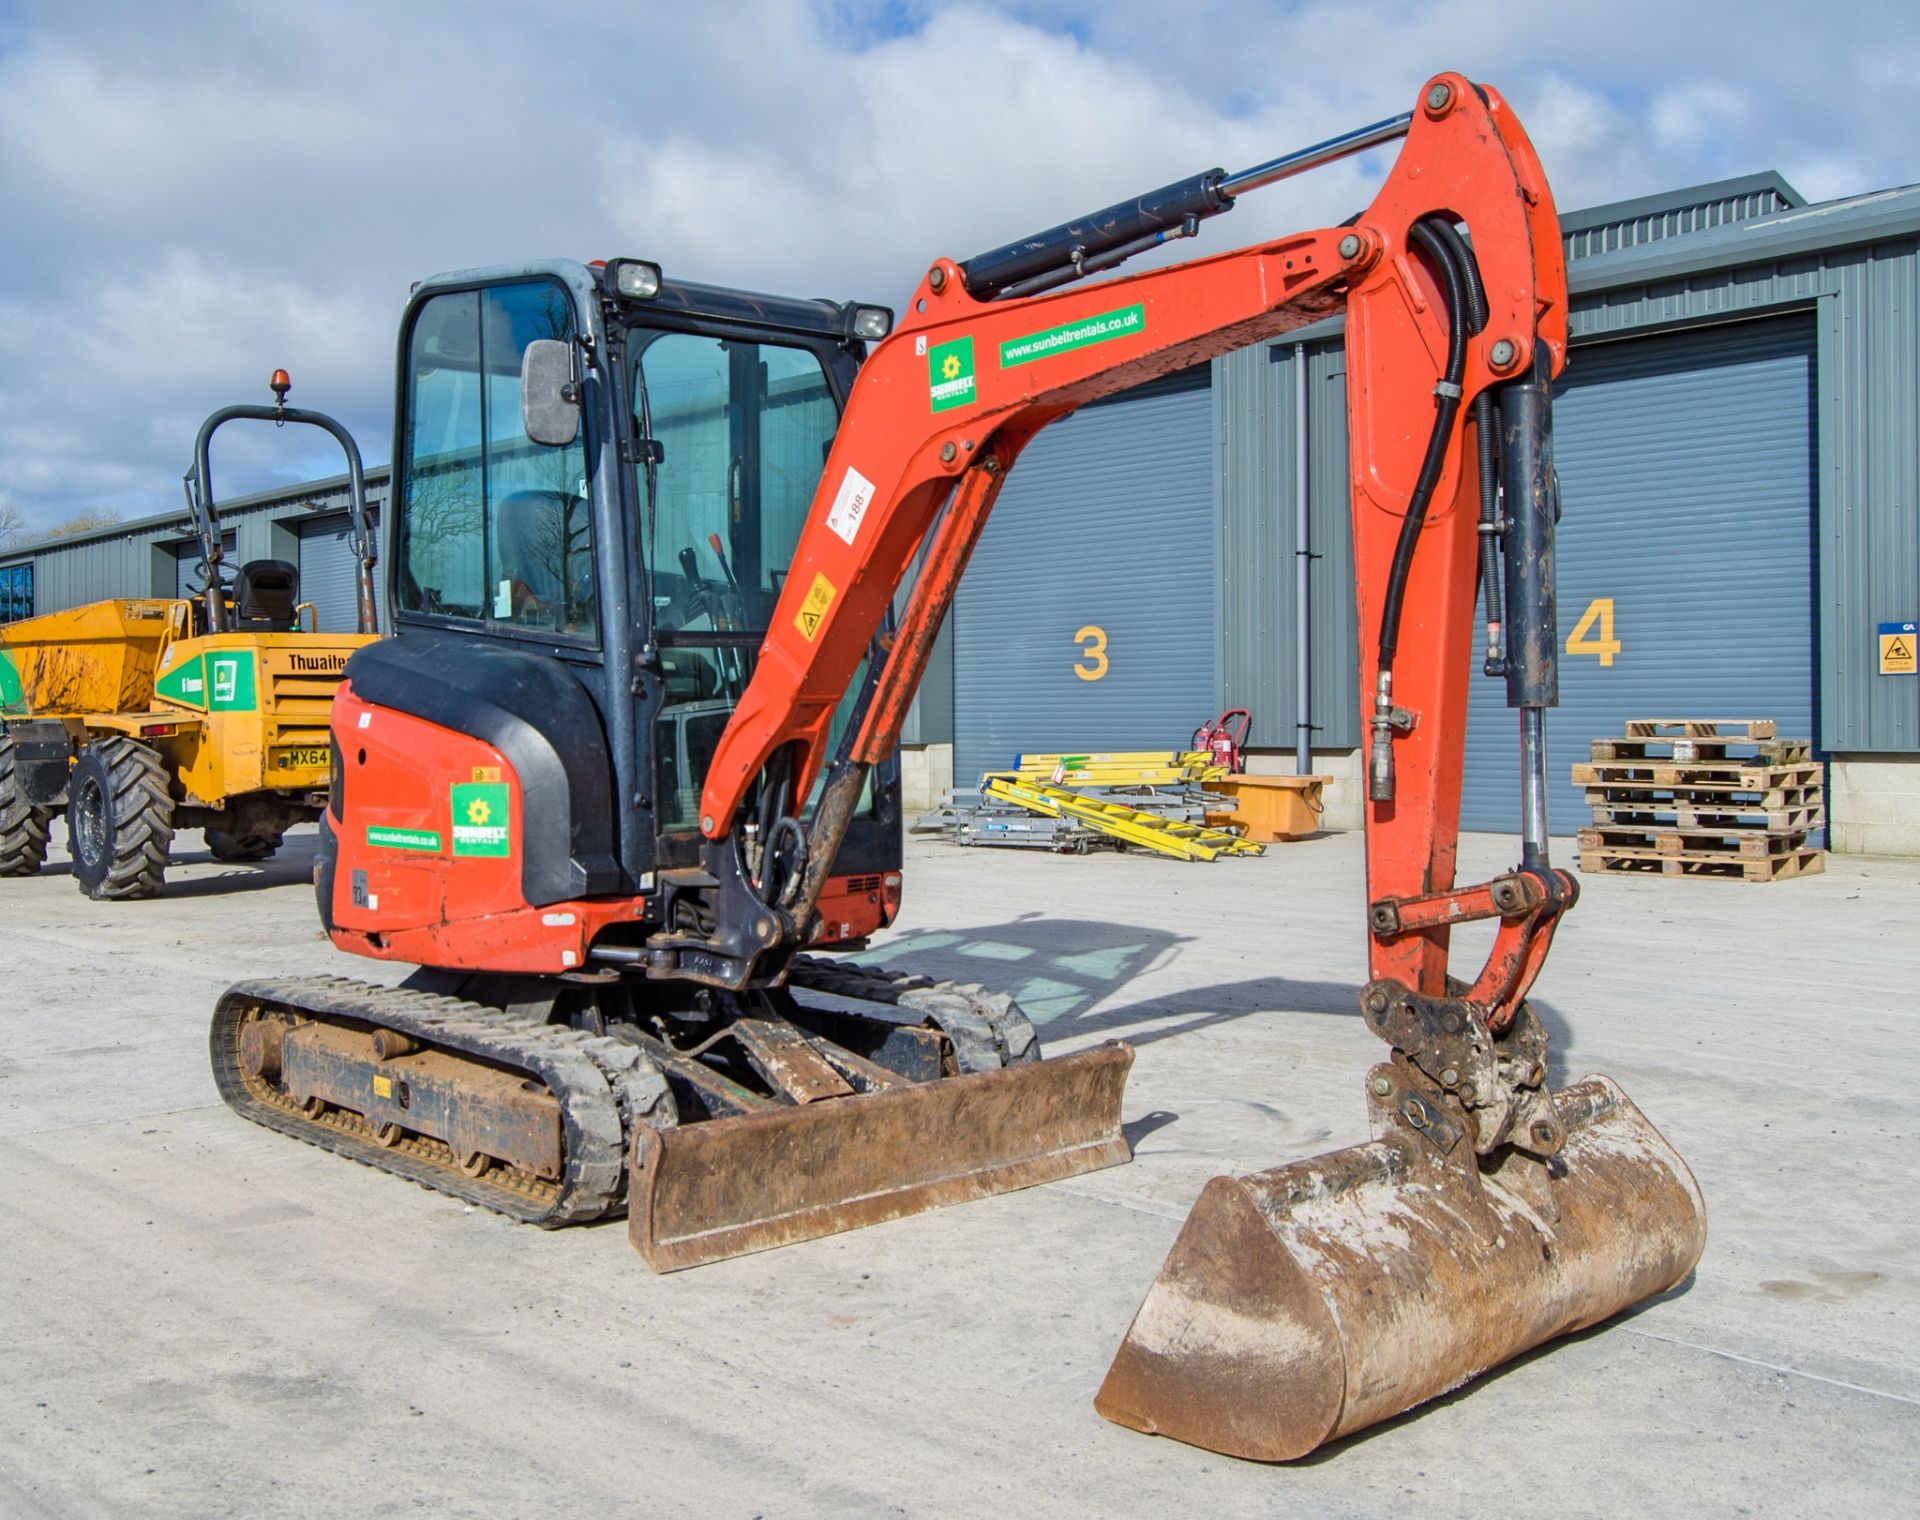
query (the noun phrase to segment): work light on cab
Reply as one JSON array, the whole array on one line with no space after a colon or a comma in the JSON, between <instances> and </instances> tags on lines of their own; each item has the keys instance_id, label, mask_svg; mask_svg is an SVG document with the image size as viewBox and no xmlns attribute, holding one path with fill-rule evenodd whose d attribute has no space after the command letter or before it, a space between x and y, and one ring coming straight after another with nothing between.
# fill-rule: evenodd
<instances>
[{"instance_id":1,"label":"work light on cab","mask_svg":"<svg viewBox=\"0 0 1920 1520\"><path fill-rule=\"evenodd\" d=\"M649 261L625 259L617 259L609 262L614 286L619 295L627 298L649 300L659 296L663 275L659 265Z\"/></svg>"},{"instance_id":2,"label":"work light on cab","mask_svg":"<svg viewBox=\"0 0 1920 1520\"><path fill-rule=\"evenodd\" d=\"M890 308L880 306L851 304L846 309L847 332L851 338L867 341L877 341L886 337L892 329L895 315Z\"/></svg>"}]
</instances>

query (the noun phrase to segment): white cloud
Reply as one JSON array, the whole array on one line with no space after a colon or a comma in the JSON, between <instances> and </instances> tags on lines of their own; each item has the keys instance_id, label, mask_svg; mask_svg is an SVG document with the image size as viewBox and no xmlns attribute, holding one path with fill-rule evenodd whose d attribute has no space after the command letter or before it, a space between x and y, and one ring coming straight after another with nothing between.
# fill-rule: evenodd
<instances>
[{"instance_id":1,"label":"white cloud","mask_svg":"<svg viewBox=\"0 0 1920 1520\"><path fill-rule=\"evenodd\" d=\"M304 9L215 0L193 13L129 1L76 6L45 1L20 6L0 45L0 487L41 524L102 504L134 514L171 508L198 419L218 404L258 397L273 366L294 371L297 402L342 414L374 460L386 455L394 324L410 281L444 269L555 255L648 254L686 276L792 292L900 301L935 254L962 256L1216 163L1234 169L1407 106L1428 73L1452 66L1499 85L1531 128L1564 207L1775 166L1821 197L1909 179L1920 28L1902 5L1863 3L1815 28L1786 1L1522 7L1497 0L1187 0L981 0L610 8L503 0L350 0ZM1249 201L1190 248L1214 249L1340 218L1365 203L1384 162L1344 164ZM221 494L337 468L326 448L222 434Z\"/></svg>"}]
</instances>

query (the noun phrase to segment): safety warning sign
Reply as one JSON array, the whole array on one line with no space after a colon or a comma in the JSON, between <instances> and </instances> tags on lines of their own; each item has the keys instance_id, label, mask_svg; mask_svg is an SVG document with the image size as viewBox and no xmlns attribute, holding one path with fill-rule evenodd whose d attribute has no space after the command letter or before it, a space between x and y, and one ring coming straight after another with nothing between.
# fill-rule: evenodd
<instances>
[{"instance_id":1,"label":"safety warning sign","mask_svg":"<svg viewBox=\"0 0 1920 1520\"><path fill-rule=\"evenodd\" d=\"M1878 630L1879 656L1879 673L1883 675L1914 675L1916 671L1916 623L1912 621L1880 623Z\"/></svg>"},{"instance_id":2,"label":"safety warning sign","mask_svg":"<svg viewBox=\"0 0 1920 1520\"><path fill-rule=\"evenodd\" d=\"M794 623L808 642L815 641L822 622L836 595L836 589L824 574L816 574Z\"/></svg>"}]
</instances>

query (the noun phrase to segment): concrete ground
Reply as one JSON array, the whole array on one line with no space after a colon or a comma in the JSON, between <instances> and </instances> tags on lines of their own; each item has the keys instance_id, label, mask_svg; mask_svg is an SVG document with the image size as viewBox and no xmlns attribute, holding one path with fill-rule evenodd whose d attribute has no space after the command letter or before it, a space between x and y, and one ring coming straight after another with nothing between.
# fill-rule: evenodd
<instances>
[{"instance_id":1,"label":"concrete ground","mask_svg":"<svg viewBox=\"0 0 1920 1520\"><path fill-rule=\"evenodd\" d=\"M1245 1464L1105 1424L1090 1400L1121 1335L1203 1181L1365 1138L1360 1082L1379 1051L1355 1015L1363 964L1361 839L1334 835L1204 867L1122 857L1057 858L911 841L906 916L873 958L1012 987L1057 1052L1122 1035L1139 1048L1126 1109L1137 1159L1105 1173L664 1278L648 1274L617 1223L549 1234L510 1224L243 1123L216 1102L204 1034L213 999L234 978L308 970L380 975L333 953L318 932L307 885L310 834L264 869L217 866L187 834L168 895L150 904L93 905L74 890L60 859L41 878L0 884L0 1515L241 1515L1365 1515L1436 1513L1831 1515L1904 1509L1920 1481L1920 1197L1915 1180L1920 861L1834 857L1825 876L1780 884L1589 879L1535 999L1556 1035L1561 1075L1613 1074L1692 1163L1709 1204L1712 1242L1693 1282L1625 1319L1532 1356L1426 1409L1284 1469ZM1462 868L1485 874L1506 863L1505 842L1470 837Z\"/></svg>"}]
</instances>

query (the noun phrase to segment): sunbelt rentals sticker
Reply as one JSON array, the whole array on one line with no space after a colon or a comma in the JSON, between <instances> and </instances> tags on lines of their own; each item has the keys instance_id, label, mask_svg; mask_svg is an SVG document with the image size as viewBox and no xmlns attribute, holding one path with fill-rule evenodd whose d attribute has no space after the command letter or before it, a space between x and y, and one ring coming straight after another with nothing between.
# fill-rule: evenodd
<instances>
[{"instance_id":1,"label":"sunbelt rentals sticker","mask_svg":"<svg viewBox=\"0 0 1920 1520\"><path fill-rule=\"evenodd\" d=\"M1000 346L999 357L1001 368L1011 368L1075 349L1140 333L1145 330L1144 305L1135 304L1005 341Z\"/></svg>"},{"instance_id":2,"label":"sunbelt rentals sticker","mask_svg":"<svg viewBox=\"0 0 1920 1520\"><path fill-rule=\"evenodd\" d=\"M972 336L965 336L946 343L931 346L928 351L931 410L936 413L971 403L976 399L974 345Z\"/></svg>"},{"instance_id":3,"label":"sunbelt rentals sticker","mask_svg":"<svg viewBox=\"0 0 1920 1520\"><path fill-rule=\"evenodd\" d=\"M509 787L502 783L457 783L451 787L453 855L457 856L502 857L509 855Z\"/></svg>"}]
</instances>

